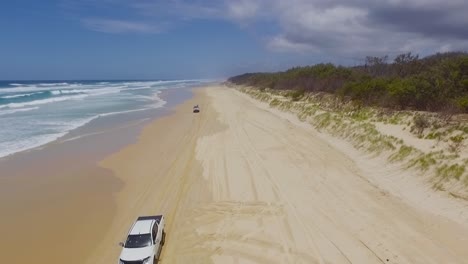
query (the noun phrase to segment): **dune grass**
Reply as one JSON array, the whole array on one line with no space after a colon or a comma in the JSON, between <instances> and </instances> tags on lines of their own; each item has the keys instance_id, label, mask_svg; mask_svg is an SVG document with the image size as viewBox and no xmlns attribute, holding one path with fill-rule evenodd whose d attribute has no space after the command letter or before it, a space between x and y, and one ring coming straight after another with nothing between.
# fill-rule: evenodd
<instances>
[{"instance_id":1,"label":"dune grass","mask_svg":"<svg viewBox=\"0 0 468 264\"><path fill-rule=\"evenodd\" d=\"M434 114L428 113L404 111L391 111L363 106L350 102L346 102L334 96L325 94L311 94L298 90L290 91L265 89L261 90L248 87L237 87L241 92L245 93L258 100L268 103L271 107L296 114L300 120L309 123L318 130L346 140L351 143L354 147L367 153L386 156L389 162L402 164L404 168L411 169L423 175L428 175L437 183L433 185L434 189L444 191L448 189L444 184L454 180L459 181L468 188L468 174L465 168L468 164L468 159L460 160L460 151L465 147L464 143L468 135L468 125L457 123L449 124L445 123ZM445 142L448 147L426 153L412 146L405 143L402 139L392 136L382 134L376 127L376 123L395 125L401 126L403 130L410 132L416 138L433 142L436 147Z\"/></svg>"}]
</instances>

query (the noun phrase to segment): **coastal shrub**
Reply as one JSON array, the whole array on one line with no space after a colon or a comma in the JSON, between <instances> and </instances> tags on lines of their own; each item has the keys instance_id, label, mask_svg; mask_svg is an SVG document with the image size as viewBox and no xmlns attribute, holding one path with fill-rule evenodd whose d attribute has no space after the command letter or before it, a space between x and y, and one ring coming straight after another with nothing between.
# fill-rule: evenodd
<instances>
[{"instance_id":1,"label":"coastal shrub","mask_svg":"<svg viewBox=\"0 0 468 264\"><path fill-rule=\"evenodd\" d=\"M450 151L454 152L458 152L463 145L464 138L462 135L459 135L450 137L451 142L449 146Z\"/></svg>"},{"instance_id":2,"label":"coastal shrub","mask_svg":"<svg viewBox=\"0 0 468 264\"><path fill-rule=\"evenodd\" d=\"M430 132L425 138L425 139L429 139L431 140L435 139L440 140L440 139L442 135L442 133L440 132Z\"/></svg>"},{"instance_id":3,"label":"coastal shrub","mask_svg":"<svg viewBox=\"0 0 468 264\"><path fill-rule=\"evenodd\" d=\"M318 128L324 128L329 126L331 122L332 118L331 119L331 114L328 112L317 115L314 119L315 123Z\"/></svg>"},{"instance_id":4,"label":"coastal shrub","mask_svg":"<svg viewBox=\"0 0 468 264\"><path fill-rule=\"evenodd\" d=\"M285 110L290 110L292 106L293 106L291 101L284 101L279 104L280 109Z\"/></svg>"},{"instance_id":5,"label":"coastal shrub","mask_svg":"<svg viewBox=\"0 0 468 264\"><path fill-rule=\"evenodd\" d=\"M371 112L365 109L359 109L361 110L353 111L350 116L350 117L357 121L363 121L368 120L371 116Z\"/></svg>"},{"instance_id":6,"label":"coastal shrub","mask_svg":"<svg viewBox=\"0 0 468 264\"><path fill-rule=\"evenodd\" d=\"M437 162L435 158L433 157L434 155L434 153L429 153L427 154L423 154L417 157L412 159L409 164L409 167L414 167L414 166L424 171L428 170L430 166L435 165Z\"/></svg>"},{"instance_id":7,"label":"coastal shrub","mask_svg":"<svg viewBox=\"0 0 468 264\"><path fill-rule=\"evenodd\" d=\"M359 125L362 130L365 131L366 134L372 136L376 136L380 135L379 131L377 130L375 125L371 123L366 122Z\"/></svg>"},{"instance_id":8,"label":"coastal shrub","mask_svg":"<svg viewBox=\"0 0 468 264\"><path fill-rule=\"evenodd\" d=\"M413 119L414 127L415 128L418 135L422 135L424 131L424 129L429 127L430 123L428 119L424 115L418 114L416 115L415 115Z\"/></svg>"},{"instance_id":9,"label":"coastal shrub","mask_svg":"<svg viewBox=\"0 0 468 264\"><path fill-rule=\"evenodd\" d=\"M378 57L367 56L363 65L349 67L337 66L329 63L300 67L295 67L282 72L268 73L248 73L229 78L229 82L240 85L250 86L263 89L280 90L290 90L300 86L294 94L290 94L293 101L300 100L304 94L311 92L332 94L342 102L352 101L357 105L364 106L368 105L397 110L409 110L434 111L445 113L448 121L453 114L460 112L468 113L468 53L458 52L450 52L446 53L438 53L424 58L408 53L401 54L395 57L393 62L389 62L388 56ZM343 103L335 105L342 108Z\"/></svg>"},{"instance_id":10,"label":"coastal shrub","mask_svg":"<svg viewBox=\"0 0 468 264\"><path fill-rule=\"evenodd\" d=\"M317 111L318 110L316 106L307 106L305 110L304 110L307 114L307 115L311 116L309 115L314 115Z\"/></svg>"},{"instance_id":11,"label":"coastal shrub","mask_svg":"<svg viewBox=\"0 0 468 264\"><path fill-rule=\"evenodd\" d=\"M384 151L390 150L394 150L396 148L390 140L387 137L380 135L376 137L370 137L367 139L370 144L368 145L367 150L370 152L380 153Z\"/></svg>"},{"instance_id":12,"label":"coastal shrub","mask_svg":"<svg viewBox=\"0 0 468 264\"><path fill-rule=\"evenodd\" d=\"M260 92L258 96L258 100L259 99L262 101L268 101L272 98L271 97L268 93L262 93Z\"/></svg>"},{"instance_id":13,"label":"coastal shrub","mask_svg":"<svg viewBox=\"0 0 468 264\"><path fill-rule=\"evenodd\" d=\"M269 105L273 107L277 106L282 102L276 98L272 100Z\"/></svg>"},{"instance_id":14,"label":"coastal shrub","mask_svg":"<svg viewBox=\"0 0 468 264\"><path fill-rule=\"evenodd\" d=\"M298 101L302 98L304 97L305 91L304 89L299 89L291 91L287 94L287 97L289 97L293 100L291 101Z\"/></svg>"},{"instance_id":15,"label":"coastal shrub","mask_svg":"<svg viewBox=\"0 0 468 264\"><path fill-rule=\"evenodd\" d=\"M464 96L464 97L459 98L456 100L456 104L460 110L464 112L468 112L468 96ZM468 87L468 85L465 86ZM468 83L468 80L466 80L467 81Z\"/></svg>"},{"instance_id":16,"label":"coastal shrub","mask_svg":"<svg viewBox=\"0 0 468 264\"><path fill-rule=\"evenodd\" d=\"M436 169L438 170L436 171L438 176L445 180L454 178L452 179L460 180L461 177L465 171L465 167L464 165L454 164L449 166L445 163L444 165Z\"/></svg>"},{"instance_id":17,"label":"coastal shrub","mask_svg":"<svg viewBox=\"0 0 468 264\"><path fill-rule=\"evenodd\" d=\"M398 152L390 156L390 160L393 161L401 161L405 159L412 154L415 150L413 147L404 145L401 145Z\"/></svg>"}]
</instances>

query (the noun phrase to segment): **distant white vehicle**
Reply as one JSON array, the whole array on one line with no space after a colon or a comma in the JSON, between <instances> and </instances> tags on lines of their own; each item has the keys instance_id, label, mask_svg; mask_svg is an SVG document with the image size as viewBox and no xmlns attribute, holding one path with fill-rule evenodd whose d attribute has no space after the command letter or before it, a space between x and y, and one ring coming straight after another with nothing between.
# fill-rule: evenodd
<instances>
[{"instance_id":1,"label":"distant white vehicle","mask_svg":"<svg viewBox=\"0 0 468 264\"><path fill-rule=\"evenodd\" d=\"M139 217L132 226L127 236L125 243L121 242L120 244L123 248L119 260L118 264L155 264L158 260L165 241L165 233L164 229L165 225L164 216L160 215L156 216L145 216Z\"/></svg>"},{"instance_id":2,"label":"distant white vehicle","mask_svg":"<svg viewBox=\"0 0 468 264\"><path fill-rule=\"evenodd\" d=\"M199 113L200 111L200 109L198 105L195 105L193 108L193 113Z\"/></svg>"}]
</instances>

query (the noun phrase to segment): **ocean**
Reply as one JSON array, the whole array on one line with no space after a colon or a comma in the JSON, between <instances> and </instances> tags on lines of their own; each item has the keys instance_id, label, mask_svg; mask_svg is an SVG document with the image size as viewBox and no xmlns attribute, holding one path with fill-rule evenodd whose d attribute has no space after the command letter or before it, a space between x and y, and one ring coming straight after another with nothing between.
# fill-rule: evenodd
<instances>
[{"instance_id":1,"label":"ocean","mask_svg":"<svg viewBox=\"0 0 468 264\"><path fill-rule=\"evenodd\" d=\"M172 80L170 81L0 81L0 157L4 157L14 153L38 147L64 136L71 131L84 125L95 119L116 115L159 108L163 107L166 103L160 96L161 90L194 87L210 81L202 80Z\"/></svg>"}]
</instances>

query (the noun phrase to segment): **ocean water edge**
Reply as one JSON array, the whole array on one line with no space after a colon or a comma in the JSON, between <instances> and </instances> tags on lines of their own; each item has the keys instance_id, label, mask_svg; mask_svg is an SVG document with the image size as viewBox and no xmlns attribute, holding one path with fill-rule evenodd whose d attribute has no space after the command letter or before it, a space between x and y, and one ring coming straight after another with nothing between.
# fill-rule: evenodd
<instances>
[{"instance_id":1,"label":"ocean water edge","mask_svg":"<svg viewBox=\"0 0 468 264\"><path fill-rule=\"evenodd\" d=\"M16 153L41 146L67 135L71 131L99 118L161 108L167 103L159 96L163 90L195 87L213 81L207 80L172 80L168 81L157 80L153 81L0 81L0 158Z\"/></svg>"}]
</instances>

